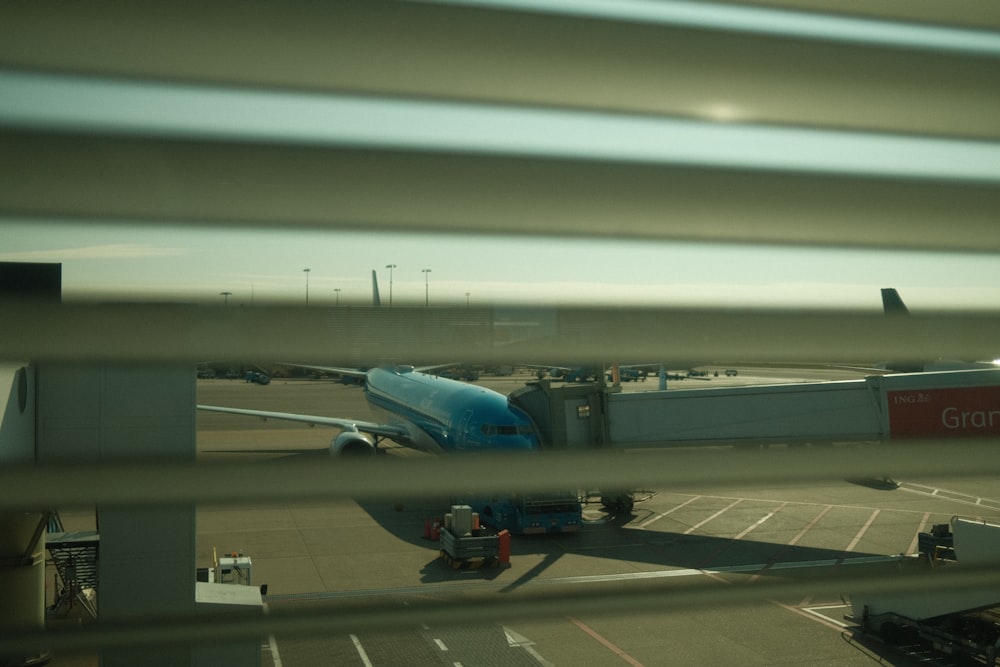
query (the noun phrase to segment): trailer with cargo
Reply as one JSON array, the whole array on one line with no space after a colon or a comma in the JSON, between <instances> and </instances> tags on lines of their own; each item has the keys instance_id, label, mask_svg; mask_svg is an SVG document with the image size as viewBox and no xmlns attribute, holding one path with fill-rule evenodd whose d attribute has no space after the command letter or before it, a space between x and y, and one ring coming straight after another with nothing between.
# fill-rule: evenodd
<instances>
[{"instance_id":1,"label":"trailer with cargo","mask_svg":"<svg viewBox=\"0 0 1000 667\"><path fill-rule=\"evenodd\" d=\"M452 505L451 511L444 516L444 523L439 532L440 548L439 555L452 569L464 569L499 566L508 566L510 559L510 532L503 530L499 532L479 526L479 517L468 504Z\"/></svg>"}]
</instances>

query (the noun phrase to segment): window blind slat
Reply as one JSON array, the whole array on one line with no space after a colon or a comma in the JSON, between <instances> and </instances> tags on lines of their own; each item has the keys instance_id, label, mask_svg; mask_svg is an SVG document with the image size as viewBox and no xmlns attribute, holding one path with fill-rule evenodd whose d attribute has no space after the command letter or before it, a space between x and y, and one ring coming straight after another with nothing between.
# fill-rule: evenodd
<instances>
[{"instance_id":1,"label":"window blind slat","mask_svg":"<svg viewBox=\"0 0 1000 667\"><path fill-rule=\"evenodd\" d=\"M592 450L586 453L546 452L533 455L531 466L519 466L515 480L507 476L477 477L483 469L503 469L514 456L460 455L408 459L401 465L378 465L368 461L329 460L285 461L275 464L206 464L148 461L0 466L0 482L6 491L0 499L0 509L162 503L280 502L302 500L344 498L362 499L439 497L468 493L468 479L474 479L479 493L546 490L563 485L568 488L646 488L684 490L706 485L752 488L795 480L800 483L869 478L888 470L901 479L925 476L932 464L935 477L980 476L1000 466L1000 451L988 440L920 440L870 446L862 450L852 447L719 452L713 448L655 449L625 453L619 450Z\"/></svg>"},{"instance_id":2,"label":"window blind slat","mask_svg":"<svg viewBox=\"0 0 1000 667\"><path fill-rule=\"evenodd\" d=\"M990 6L965 13L980 30L912 25L913 36L891 37L892 32L907 33L905 22L887 23L889 37L876 37L884 24L848 17L825 17L812 11L787 14L762 8L708 7L721 15L743 13L724 21L691 21L683 7L707 3L588 3L602 11L584 15L573 10L550 13L539 3L521 3L523 9L467 3L300 3L179 2L165 8L150 2L116 3L91 0L79 3L7 3L0 24L0 64L7 67L244 86L346 91L629 112L777 124L838 127L997 139L1000 134L997 15ZM855 16L885 3L851 3L847 10ZM667 10L641 13L635 7L665 5ZM867 43L859 43L868 32L877 35Z\"/></svg>"},{"instance_id":3,"label":"window blind slat","mask_svg":"<svg viewBox=\"0 0 1000 667\"><path fill-rule=\"evenodd\" d=\"M994 313L946 312L887 319L880 312L653 308L557 307L516 308L376 307L267 307L235 308L162 304L108 305L55 305L15 302L4 305L5 318L17 325L0 329L0 356L10 360L188 361L237 358L318 363L377 364L393 360L421 363L479 362L518 363L577 363L582 359L617 361L621 363L671 363L673 368L728 361L876 364L891 359L956 359L984 362L998 357L996 331L1000 330L1000 316ZM518 326L509 326L515 313Z\"/></svg>"}]
</instances>

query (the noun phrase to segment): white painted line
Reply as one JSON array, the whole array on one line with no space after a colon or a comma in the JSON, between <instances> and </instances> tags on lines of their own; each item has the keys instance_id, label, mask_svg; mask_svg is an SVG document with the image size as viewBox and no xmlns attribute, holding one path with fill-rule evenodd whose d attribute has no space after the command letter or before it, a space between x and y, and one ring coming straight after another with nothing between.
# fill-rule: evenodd
<instances>
[{"instance_id":1,"label":"white painted line","mask_svg":"<svg viewBox=\"0 0 1000 667\"><path fill-rule=\"evenodd\" d=\"M274 667L283 667L276 641L276 639L273 634L268 636L268 647L271 654Z\"/></svg>"},{"instance_id":2,"label":"white painted line","mask_svg":"<svg viewBox=\"0 0 1000 667\"><path fill-rule=\"evenodd\" d=\"M879 514L881 510L876 509L872 513L867 521L851 542L846 549L847 552L852 552L857 545L871 526Z\"/></svg>"},{"instance_id":3,"label":"white painted line","mask_svg":"<svg viewBox=\"0 0 1000 667\"><path fill-rule=\"evenodd\" d=\"M848 624L839 620L825 615L819 612L825 610L839 608L847 608L846 604L809 607L797 607L775 602L779 606L787 610L798 614L819 622L824 625L832 629L840 631L853 627Z\"/></svg>"},{"instance_id":4,"label":"white painted line","mask_svg":"<svg viewBox=\"0 0 1000 667\"><path fill-rule=\"evenodd\" d=\"M811 522L801 529L785 546L793 546L801 539L805 536L807 532L817 525L822 518L833 509L833 505L827 505L817 516L813 518ZM751 577L749 583L754 583L770 570L775 568L777 563L772 562L762 566L760 570Z\"/></svg>"},{"instance_id":5,"label":"white painted line","mask_svg":"<svg viewBox=\"0 0 1000 667\"><path fill-rule=\"evenodd\" d=\"M272 656L272 660L274 667L283 667L279 651L277 646L276 639L272 633L268 637L268 648ZM263 602L263 612L266 616L269 612L269 607L267 602Z\"/></svg>"},{"instance_id":6,"label":"white painted line","mask_svg":"<svg viewBox=\"0 0 1000 667\"><path fill-rule=\"evenodd\" d=\"M351 633L350 637L363 663L364 667L373 667L373 666L357 636Z\"/></svg>"},{"instance_id":7,"label":"white painted line","mask_svg":"<svg viewBox=\"0 0 1000 667\"><path fill-rule=\"evenodd\" d=\"M686 535L690 534L694 531L713 520L744 500L742 499L738 499L729 505L695 525L689 528L682 533Z\"/></svg>"},{"instance_id":8,"label":"white painted line","mask_svg":"<svg viewBox=\"0 0 1000 667\"><path fill-rule=\"evenodd\" d=\"M906 553L911 554L916 553L919 545L919 534L926 531L930 515L930 512L925 512L916 532Z\"/></svg>"},{"instance_id":9,"label":"white painted line","mask_svg":"<svg viewBox=\"0 0 1000 667\"><path fill-rule=\"evenodd\" d=\"M522 648L543 667L555 667L554 664L546 660L533 648L534 642L520 634L506 627L502 627L508 644L512 648Z\"/></svg>"},{"instance_id":10,"label":"white painted line","mask_svg":"<svg viewBox=\"0 0 1000 667\"><path fill-rule=\"evenodd\" d=\"M678 569L598 575L587 575L553 578L538 583L544 585L580 584L631 580L654 579L722 574L737 574L761 571L766 568L774 570L797 569L817 567L827 567L839 564L844 565L867 564L904 560L905 556L895 555L875 555L873 556L858 556L847 558L784 562L764 564L754 564L725 566L702 569Z\"/></svg>"},{"instance_id":11,"label":"white painted line","mask_svg":"<svg viewBox=\"0 0 1000 667\"><path fill-rule=\"evenodd\" d=\"M447 647L441 639L439 639L435 638L434 641L441 651L445 652L449 650Z\"/></svg>"},{"instance_id":12,"label":"white painted line","mask_svg":"<svg viewBox=\"0 0 1000 667\"><path fill-rule=\"evenodd\" d=\"M770 519L784 507L788 503L783 503L772 512L770 512L753 524L737 535L734 539L738 540L744 537L752 531Z\"/></svg>"},{"instance_id":13,"label":"white painted line","mask_svg":"<svg viewBox=\"0 0 1000 667\"><path fill-rule=\"evenodd\" d=\"M1000 509L1000 501L993 499L975 496L956 491L948 490L910 482L898 482L898 490L948 501L996 510Z\"/></svg>"},{"instance_id":14,"label":"white painted line","mask_svg":"<svg viewBox=\"0 0 1000 667\"><path fill-rule=\"evenodd\" d=\"M689 504L701 498L701 496L695 496L684 502L640 524L640 528L644 528L650 524L669 515L673 512L684 507Z\"/></svg>"}]
</instances>

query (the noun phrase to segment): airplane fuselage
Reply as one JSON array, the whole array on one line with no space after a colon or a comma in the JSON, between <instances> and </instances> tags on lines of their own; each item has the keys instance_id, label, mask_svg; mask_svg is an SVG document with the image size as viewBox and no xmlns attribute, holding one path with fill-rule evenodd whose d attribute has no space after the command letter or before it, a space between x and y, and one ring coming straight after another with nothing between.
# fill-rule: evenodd
<instances>
[{"instance_id":1,"label":"airplane fuselage","mask_svg":"<svg viewBox=\"0 0 1000 667\"><path fill-rule=\"evenodd\" d=\"M404 367L399 369L375 368L368 371L365 390L369 405L389 423L404 426L410 434L409 442L402 443L430 452L445 453L465 451L510 451L539 449L540 441L534 425L524 412L511 405L503 394L474 385L426 374Z\"/></svg>"}]
</instances>

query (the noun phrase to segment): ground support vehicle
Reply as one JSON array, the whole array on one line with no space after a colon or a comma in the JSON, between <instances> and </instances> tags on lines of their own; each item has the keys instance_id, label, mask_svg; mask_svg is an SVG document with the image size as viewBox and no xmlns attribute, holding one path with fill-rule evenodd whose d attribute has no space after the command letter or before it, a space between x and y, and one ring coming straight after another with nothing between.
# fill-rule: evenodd
<instances>
[{"instance_id":1,"label":"ground support vehicle","mask_svg":"<svg viewBox=\"0 0 1000 667\"><path fill-rule=\"evenodd\" d=\"M478 514L482 523L498 531L506 530L515 535L576 532L581 529L583 520L582 506L575 490L489 496L475 496L464 499Z\"/></svg>"},{"instance_id":2,"label":"ground support vehicle","mask_svg":"<svg viewBox=\"0 0 1000 667\"><path fill-rule=\"evenodd\" d=\"M633 510L635 501L633 492L629 491L621 491L616 490L602 492L601 499L601 503L607 512L627 514Z\"/></svg>"},{"instance_id":3,"label":"ground support vehicle","mask_svg":"<svg viewBox=\"0 0 1000 667\"><path fill-rule=\"evenodd\" d=\"M971 664L997 665L997 654L1000 649L1000 630L996 609L955 614L949 614L933 619L919 620L890 612L862 618L861 623L865 631L879 636L886 642L907 654L926 656L930 652L966 659Z\"/></svg>"},{"instance_id":4,"label":"ground support vehicle","mask_svg":"<svg viewBox=\"0 0 1000 667\"><path fill-rule=\"evenodd\" d=\"M919 535L920 559L912 559L910 567L922 567L928 580L928 591L918 587L901 591L852 594L852 613L846 617L856 623L863 632L878 636L907 654L924 655L931 651L973 664L996 665L1000 644L1000 593L991 587L949 586L948 577L961 573L966 569L995 562L1000 536L1000 525L957 517L952 519L950 532L946 526L935 526L932 531Z\"/></svg>"},{"instance_id":5,"label":"ground support vehicle","mask_svg":"<svg viewBox=\"0 0 1000 667\"><path fill-rule=\"evenodd\" d=\"M469 505L453 505L451 513L445 515L445 523L439 533L440 545L440 557L453 569L476 569L484 567L508 567L510 559L510 533L506 530L498 532L479 527L477 518Z\"/></svg>"},{"instance_id":6,"label":"ground support vehicle","mask_svg":"<svg viewBox=\"0 0 1000 667\"><path fill-rule=\"evenodd\" d=\"M254 383L262 385L266 385L270 383L270 377L265 373L255 370L245 372L244 379L247 383Z\"/></svg>"}]
</instances>

